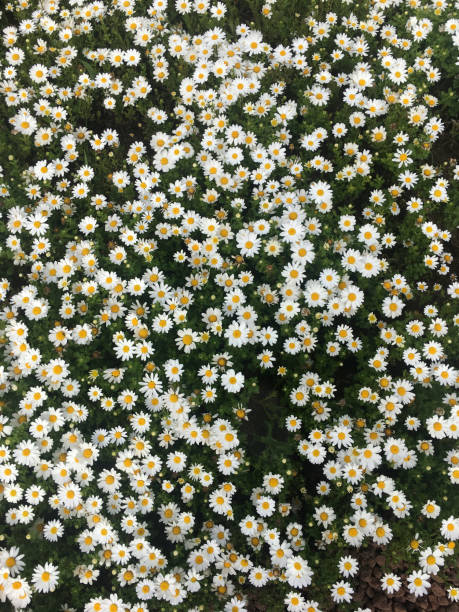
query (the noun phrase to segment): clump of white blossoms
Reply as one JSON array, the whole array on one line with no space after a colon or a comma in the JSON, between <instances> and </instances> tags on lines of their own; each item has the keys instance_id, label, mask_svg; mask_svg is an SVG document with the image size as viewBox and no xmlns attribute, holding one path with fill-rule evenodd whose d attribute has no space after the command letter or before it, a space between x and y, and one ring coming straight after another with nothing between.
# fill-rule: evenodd
<instances>
[{"instance_id":1,"label":"clump of white blossoms","mask_svg":"<svg viewBox=\"0 0 459 612\"><path fill-rule=\"evenodd\" d=\"M453 271L452 196L459 169L455 162L433 163L432 152L449 130L442 112L449 105L442 44L457 49L459 23L446 0L377 0L358 9L344 1L337 12L295 15L296 32L283 31L274 16L290 11L286 2L257 3L257 24L240 21L235 3L198 0L13 1L1 11L0 90L5 131L1 137L0 216L0 514L4 527L0 541L0 602L19 608L60 605L72 596L84 612L194 608L203 604L227 612L248 610L248 590L275 583L280 600L292 611L351 601L358 580L360 547L409 544L415 567L403 582L415 597L428 593L433 577L447 567L459 536L459 520L451 503L459 477L459 372L453 361L457 341L459 284ZM403 579L389 570L381 580L381 591L397 592ZM447 590L451 602L459 597L453 585Z\"/></svg>"}]
</instances>

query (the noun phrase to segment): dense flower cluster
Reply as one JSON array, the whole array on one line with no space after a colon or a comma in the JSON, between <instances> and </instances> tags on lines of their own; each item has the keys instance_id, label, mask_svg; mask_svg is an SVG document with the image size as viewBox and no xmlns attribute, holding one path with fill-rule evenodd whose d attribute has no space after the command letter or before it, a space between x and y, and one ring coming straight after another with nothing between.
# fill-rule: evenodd
<instances>
[{"instance_id":1,"label":"dense flower cluster","mask_svg":"<svg viewBox=\"0 0 459 612\"><path fill-rule=\"evenodd\" d=\"M297 15L303 32L281 44L269 43L264 32L242 22L226 28L231 3L202 0L93 0L43 0L36 9L25 0L7 6L3 14L0 90L8 119L10 149L2 169L1 254L9 264L1 279L0 456L1 521L7 526L0 550L0 600L21 609L75 581L81 585L83 612L140 612L164 606L192 610L210 594L224 612L246 611L246 589L277 582L288 611L318 610L323 603L304 595L321 582L318 567L327 562L336 574L322 590L334 603L351 602L359 548L370 541L382 547L394 541L394 533L406 532L417 563L404 582L416 597L427 593L433 576L450 563L459 535L459 517L452 514L453 485L459 483L459 372L451 362L451 337L457 333L459 284L452 272L451 231L442 223L459 169L428 164L428 154L445 132L436 85L442 76L429 40L438 28L457 49L459 20L449 17L447 1L375 0L362 17L345 4L323 16ZM259 380L274 380L285 395L282 406L264 404L265 418L281 432L271 439L272 464L257 464L251 445L261 424L252 420ZM442 496L416 488L416 479L437 465ZM392 594L403 584L398 574L385 573L380 589ZM355 365L357 386L340 378L344 360ZM271 29L278 3L270 1L259 9ZM425 544L413 533L412 522L431 536ZM313 475L301 491L297 484L302 472Z\"/></svg>"}]
</instances>

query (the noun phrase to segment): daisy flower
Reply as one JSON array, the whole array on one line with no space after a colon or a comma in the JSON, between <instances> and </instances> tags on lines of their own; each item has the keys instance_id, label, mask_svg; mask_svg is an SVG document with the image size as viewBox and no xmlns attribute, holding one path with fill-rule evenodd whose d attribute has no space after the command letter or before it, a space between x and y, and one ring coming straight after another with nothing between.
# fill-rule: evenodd
<instances>
[{"instance_id":1,"label":"daisy flower","mask_svg":"<svg viewBox=\"0 0 459 612\"><path fill-rule=\"evenodd\" d=\"M250 572L248 577L249 581L253 586L260 587L264 586L269 580L268 576L268 572L261 566L253 567Z\"/></svg>"},{"instance_id":2,"label":"daisy flower","mask_svg":"<svg viewBox=\"0 0 459 612\"><path fill-rule=\"evenodd\" d=\"M25 565L24 560L23 562L24 555L20 553L20 549L17 547L12 547L9 549L3 549L0 553L0 561L1 565L7 567L10 575L13 577L20 573L24 569Z\"/></svg>"},{"instance_id":3,"label":"daisy flower","mask_svg":"<svg viewBox=\"0 0 459 612\"><path fill-rule=\"evenodd\" d=\"M451 601L455 602L459 601L459 589L456 587L452 585L448 587L447 592L448 597Z\"/></svg>"},{"instance_id":4,"label":"daisy flower","mask_svg":"<svg viewBox=\"0 0 459 612\"><path fill-rule=\"evenodd\" d=\"M311 584L313 573L308 564L302 557L296 556L292 556L287 560L286 569L287 582L292 586L298 588L305 588Z\"/></svg>"},{"instance_id":5,"label":"daisy flower","mask_svg":"<svg viewBox=\"0 0 459 612\"><path fill-rule=\"evenodd\" d=\"M441 535L446 539L453 542L459 539L459 518L451 516L447 519L443 520L441 526Z\"/></svg>"},{"instance_id":6,"label":"daisy flower","mask_svg":"<svg viewBox=\"0 0 459 612\"><path fill-rule=\"evenodd\" d=\"M358 572L359 568L358 563L354 557L349 556L345 556L340 558L338 565L338 568L341 574L345 577L354 576Z\"/></svg>"},{"instance_id":7,"label":"daisy flower","mask_svg":"<svg viewBox=\"0 0 459 612\"><path fill-rule=\"evenodd\" d=\"M236 393L240 391L244 384L245 378L243 374L239 372L235 372L235 370L231 368L225 372L221 376L221 383L223 388L227 391L232 393Z\"/></svg>"},{"instance_id":8,"label":"daisy flower","mask_svg":"<svg viewBox=\"0 0 459 612\"><path fill-rule=\"evenodd\" d=\"M396 592L401 588L402 582L400 578L395 574L391 573L387 573L383 575L380 581L382 589L389 594L392 594Z\"/></svg>"},{"instance_id":9,"label":"daisy flower","mask_svg":"<svg viewBox=\"0 0 459 612\"><path fill-rule=\"evenodd\" d=\"M438 550L433 551L431 547L427 547L426 549L422 551L419 558L419 562L423 571L427 572L429 574L436 574L440 571L440 567L444 565L444 559Z\"/></svg>"},{"instance_id":10,"label":"daisy flower","mask_svg":"<svg viewBox=\"0 0 459 612\"><path fill-rule=\"evenodd\" d=\"M421 597L427 594L430 588L429 574L419 571L415 571L407 576L407 586L409 591L416 597Z\"/></svg>"},{"instance_id":11,"label":"daisy flower","mask_svg":"<svg viewBox=\"0 0 459 612\"><path fill-rule=\"evenodd\" d=\"M266 496L261 496L257 501L256 505L256 509L259 515L263 517L271 516L275 511L275 502L273 498Z\"/></svg>"},{"instance_id":12,"label":"daisy flower","mask_svg":"<svg viewBox=\"0 0 459 612\"><path fill-rule=\"evenodd\" d=\"M304 597L301 594L294 591L290 591L284 599L284 603L288 611L289 612L300 612L306 609Z\"/></svg>"},{"instance_id":13,"label":"daisy flower","mask_svg":"<svg viewBox=\"0 0 459 612\"><path fill-rule=\"evenodd\" d=\"M42 592L45 593L54 591L59 581L59 572L58 567L50 563L46 563L43 565L37 565L34 570L32 576L32 583L38 592Z\"/></svg>"},{"instance_id":14,"label":"daisy flower","mask_svg":"<svg viewBox=\"0 0 459 612\"><path fill-rule=\"evenodd\" d=\"M182 350L186 353L188 353L195 349L198 342L200 342L200 335L196 332L189 328L184 328L186 329L179 330L176 337L175 342L178 348Z\"/></svg>"},{"instance_id":15,"label":"daisy flower","mask_svg":"<svg viewBox=\"0 0 459 612\"><path fill-rule=\"evenodd\" d=\"M352 595L354 591L349 583L345 581L338 581L332 585L330 590L331 596L334 602L338 603L345 602L349 603L352 599Z\"/></svg>"}]
</instances>

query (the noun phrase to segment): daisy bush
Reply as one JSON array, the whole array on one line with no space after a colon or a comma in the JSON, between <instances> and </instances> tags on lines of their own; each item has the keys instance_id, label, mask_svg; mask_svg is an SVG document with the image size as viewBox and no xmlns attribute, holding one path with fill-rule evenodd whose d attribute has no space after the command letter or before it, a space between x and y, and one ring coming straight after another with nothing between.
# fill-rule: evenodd
<instances>
[{"instance_id":1,"label":"daisy bush","mask_svg":"<svg viewBox=\"0 0 459 612\"><path fill-rule=\"evenodd\" d=\"M168 610L249 611L251 598L269 597L269 610L357 609L352 597L358 583L360 550L370 546L380 549L391 569L381 578L381 592L396 593L403 585L417 598L429 593L433 577L454 566L459 527L456 487L459 481L458 311L459 283L454 272L458 217L454 204L459 167L451 156L457 112L454 90L459 25L452 0L381 0L310 5L303 1L125 0L13 0L1 8L0 259L0 603L13 609L109 612ZM445 580L450 602L459 599L459 590ZM404 575L396 567L399 560L409 564Z\"/></svg>"}]
</instances>

